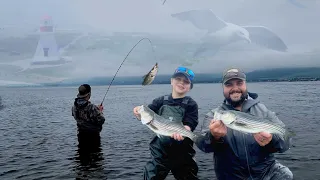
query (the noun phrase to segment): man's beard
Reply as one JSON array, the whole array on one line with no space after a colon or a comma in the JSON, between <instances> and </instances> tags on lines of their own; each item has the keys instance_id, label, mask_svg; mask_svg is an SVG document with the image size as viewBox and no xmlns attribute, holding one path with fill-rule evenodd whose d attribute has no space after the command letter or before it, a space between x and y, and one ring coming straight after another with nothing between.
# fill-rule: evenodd
<instances>
[{"instance_id":1,"label":"man's beard","mask_svg":"<svg viewBox=\"0 0 320 180\"><path fill-rule=\"evenodd\" d=\"M234 90L236 91L232 91L230 92L228 97L226 97L226 101L233 107L238 107L248 98L248 94L247 91L243 92L240 90ZM233 101L230 97L232 93L236 93L234 92L241 93L241 96L239 100L235 101Z\"/></svg>"}]
</instances>

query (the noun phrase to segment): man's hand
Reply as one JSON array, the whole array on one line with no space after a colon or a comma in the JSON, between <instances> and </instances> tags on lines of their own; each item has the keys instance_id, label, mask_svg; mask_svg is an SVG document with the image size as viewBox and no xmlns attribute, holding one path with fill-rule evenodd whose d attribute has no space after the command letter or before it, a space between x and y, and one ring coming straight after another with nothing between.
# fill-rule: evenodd
<instances>
[{"instance_id":1,"label":"man's hand","mask_svg":"<svg viewBox=\"0 0 320 180\"><path fill-rule=\"evenodd\" d=\"M223 124L221 120L211 120L209 127L211 133L213 137L217 140L222 137L224 137L227 133L227 127Z\"/></svg>"},{"instance_id":2,"label":"man's hand","mask_svg":"<svg viewBox=\"0 0 320 180\"><path fill-rule=\"evenodd\" d=\"M102 104L101 104L99 105L98 106L98 107L101 113L102 111L103 113L103 109L104 109Z\"/></svg>"},{"instance_id":3,"label":"man's hand","mask_svg":"<svg viewBox=\"0 0 320 180\"><path fill-rule=\"evenodd\" d=\"M179 133L174 133L174 135L173 133L171 137L178 141L181 141L185 138ZM189 126L185 125L184 127L188 130L191 131L191 128Z\"/></svg>"},{"instance_id":4,"label":"man's hand","mask_svg":"<svg viewBox=\"0 0 320 180\"><path fill-rule=\"evenodd\" d=\"M257 133L253 135L255 139L260 146L264 146L268 144L269 144L272 139L272 134L265 132L259 132L261 133Z\"/></svg>"},{"instance_id":5,"label":"man's hand","mask_svg":"<svg viewBox=\"0 0 320 180\"><path fill-rule=\"evenodd\" d=\"M141 116L139 112L138 112L141 107L140 106L136 106L135 108L134 106L133 113L139 121L140 119L141 121Z\"/></svg>"}]
</instances>

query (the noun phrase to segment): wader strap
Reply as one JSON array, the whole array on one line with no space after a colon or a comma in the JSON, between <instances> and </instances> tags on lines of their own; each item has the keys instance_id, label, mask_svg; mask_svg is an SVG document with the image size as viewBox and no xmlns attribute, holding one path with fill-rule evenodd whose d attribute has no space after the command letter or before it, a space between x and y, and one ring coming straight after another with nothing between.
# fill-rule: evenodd
<instances>
[{"instance_id":1,"label":"wader strap","mask_svg":"<svg viewBox=\"0 0 320 180\"><path fill-rule=\"evenodd\" d=\"M169 99L169 95L165 95L164 98L163 105L166 105L167 104Z\"/></svg>"}]
</instances>

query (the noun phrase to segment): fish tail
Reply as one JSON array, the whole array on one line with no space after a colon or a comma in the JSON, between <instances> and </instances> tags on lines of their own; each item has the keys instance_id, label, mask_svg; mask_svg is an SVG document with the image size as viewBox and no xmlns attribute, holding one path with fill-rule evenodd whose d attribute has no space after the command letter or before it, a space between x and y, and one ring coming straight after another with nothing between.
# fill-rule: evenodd
<instances>
[{"instance_id":1,"label":"fish tail","mask_svg":"<svg viewBox=\"0 0 320 180\"><path fill-rule=\"evenodd\" d=\"M203 135L196 133L192 133L189 138L194 142L196 142L199 138L203 137Z\"/></svg>"},{"instance_id":2,"label":"fish tail","mask_svg":"<svg viewBox=\"0 0 320 180\"><path fill-rule=\"evenodd\" d=\"M294 136L295 136L295 133L294 132L287 129L285 129L285 132L283 136L285 141L286 141L290 139Z\"/></svg>"}]
</instances>

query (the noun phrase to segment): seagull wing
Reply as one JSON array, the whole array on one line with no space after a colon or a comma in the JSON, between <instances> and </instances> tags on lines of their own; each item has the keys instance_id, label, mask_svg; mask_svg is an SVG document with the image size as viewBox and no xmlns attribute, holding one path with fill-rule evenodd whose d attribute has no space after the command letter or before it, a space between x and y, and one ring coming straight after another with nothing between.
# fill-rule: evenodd
<instances>
[{"instance_id":1,"label":"seagull wing","mask_svg":"<svg viewBox=\"0 0 320 180\"><path fill-rule=\"evenodd\" d=\"M296 1L298 0L288 0L289 2L290 3L295 6L301 8L305 8L307 7L302 4L298 2Z\"/></svg>"},{"instance_id":2,"label":"seagull wing","mask_svg":"<svg viewBox=\"0 0 320 180\"><path fill-rule=\"evenodd\" d=\"M200 29L208 30L210 32L214 32L220 29L221 29L227 25L222 19L215 15L211 9L202 9L198 10L193 10L185 11L178 13L171 14L171 16L178 19L182 21L189 21L196 27Z\"/></svg>"},{"instance_id":3,"label":"seagull wing","mask_svg":"<svg viewBox=\"0 0 320 180\"><path fill-rule=\"evenodd\" d=\"M274 50L284 52L288 50L287 46L280 37L273 32L269 29L265 27L261 26L241 26L244 28L249 32L250 37L251 41L257 44L268 48Z\"/></svg>"}]
</instances>

